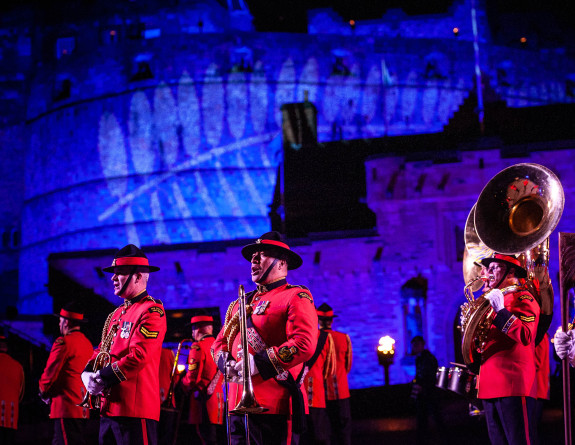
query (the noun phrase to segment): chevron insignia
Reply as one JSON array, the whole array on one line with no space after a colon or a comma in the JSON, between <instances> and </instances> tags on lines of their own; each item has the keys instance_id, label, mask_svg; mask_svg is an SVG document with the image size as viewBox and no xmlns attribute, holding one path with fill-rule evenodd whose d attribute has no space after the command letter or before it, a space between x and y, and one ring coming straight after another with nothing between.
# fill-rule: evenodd
<instances>
[{"instance_id":1,"label":"chevron insignia","mask_svg":"<svg viewBox=\"0 0 575 445\"><path fill-rule=\"evenodd\" d=\"M535 320L535 316L526 316L520 315L520 320L526 322L534 322Z\"/></svg>"},{"instance_id":2,"label":"chevron insignia","mask_svg":"<svg viewBox=\"0 0 575 445\"><path fill-rule=\"evenodd\" d=\"M159 334L159 331L150 331L144 326L143 325L140 329L141 334L145 337L148 338L157 338Z\"/></svg>"}]
</instances>

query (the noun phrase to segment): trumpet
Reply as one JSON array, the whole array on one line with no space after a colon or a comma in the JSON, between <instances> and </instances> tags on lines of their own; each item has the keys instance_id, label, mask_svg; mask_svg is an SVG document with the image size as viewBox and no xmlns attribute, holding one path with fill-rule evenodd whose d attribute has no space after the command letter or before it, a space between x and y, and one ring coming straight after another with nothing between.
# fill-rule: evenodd
<instances>
[{"instance_id":1,"label":"trumpet","mask_svg":"<svg viewBox=\"0 0 575 445\"><path fill-rule=\"evenodd\" d=\"M167 396L165 400L162 404L161 409L167 411L178 411L180 410L174 407L173 401L175 385L176 381L175 377L177 369L179 358L183 344L187 342L193 342L193 339L184 339L179 342L175 356L173 365L172 370L170 376L170 384Z\"/></svg>"},{"instance_id":2,"label":"trumpet","mask_svg":"<svg viewBox=\"0 0 575 445\"><path fill-rule=\"evenodd\" d=\"M111 356L109 352L110 351L111 343L118 328L117 324L113 325L109 333L107 333L110 321L113 314L112 312L106 320L102 334L100 349L100 351L95 358L93 366L93 372L100 370L109 365L111 361ZM84 408L95 409L100 409L101 405L101 399L102 395L92 395L87 390L81 403L77 405Z\"/></svg>"},{"instance_id":3,"label":"trumpet","mask_svg":"<svg viewBox=\"0 0 575 445\"><path fill-rule=\"evenodd\" d=\"M243 354L242 359L242 377L243 389L241 399L233 410L230 411L229 414L238 415L244 415L261 413L268 410L261 406L257 401L254 394L250 363L248 355L247 321L246 298L244 286L240 284L239 289L239 306L238 310L239 318L239 324L241 343Z\"/></svg>"}]
</instances>

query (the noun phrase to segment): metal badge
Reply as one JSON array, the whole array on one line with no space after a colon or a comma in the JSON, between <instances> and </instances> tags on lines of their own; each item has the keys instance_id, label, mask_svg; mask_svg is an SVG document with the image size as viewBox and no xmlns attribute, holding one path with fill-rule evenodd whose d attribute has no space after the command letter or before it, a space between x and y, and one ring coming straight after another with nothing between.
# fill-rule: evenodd
<instances>
[{"instance_id":1,"label":"metal badge","mask_svg":"<svg viewBox=\"0 0 575 445\"><path fill-rule=\"evenodd\" d=\"M121 330L120 337L125 339L129 338L130 332L132 326L132 322L128 322L124 321Z\"/></svg>"}]
</instances>

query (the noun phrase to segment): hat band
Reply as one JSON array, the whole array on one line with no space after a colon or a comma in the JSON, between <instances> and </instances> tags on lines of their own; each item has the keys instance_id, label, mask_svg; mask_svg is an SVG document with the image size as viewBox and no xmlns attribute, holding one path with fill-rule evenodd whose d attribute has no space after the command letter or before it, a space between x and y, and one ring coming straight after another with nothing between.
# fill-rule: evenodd
<instances>
[{"instance_id":1,"label":"hat band","mask_svg":"<svg viewBox=\"0 0 575 445\"><path fill-rule=\"evenodd\" d=\"M200 316L195 316L191 318L191 324L202 322L213 322L213 317L208 315L198 315Z\"/></svg>"},{"instance_id":2,"label":"hat band","mask_svg":"<svg viewBox=\"0 0 575 445\"><path fill-rule=\"evenodd\" d=\"M495 254L494 259L497 259L509 262L510 263L517 265L518 267L522 267L518 259L517 258L502 254Z\"/></svg>"},{"instance_id":3,"label":"hat band","mask_svg":"<svg viewBox=\"0 0 575 445\"><path fill-rule=\"evenodd\" d=\"M332 317L334 316L334 312L332 311L317 311L318 318L319 317Z\"/></svg>"},{"instance_id":4,"label":"hat band","mask_svg":"<svg viewBox=\"0 0 575 445\"><path fill-rule=\"evenodd\" d=\"M77 320L83 320L84 317L83 314L72 312L68 311L64 309L61 309L60 314L61 317Z\"/></svg>"},{"instance_id":5,"label":"hat band","mask_svg":"<svg viewBox=\"0 0 575 445\"><path fill-rule=\"evenodd\" d=\"M147 258L141 257L124 257L120 258L116 258L114 262L114 266L136 265L145 266L149 266L149 263Z\"/></svg>"},{"instance_id":6,"label":"hat band","mask_svg":"<svg viewBox=\"0 0 575 445\"><path fill-rule=\"evenodd\" d=\"M290 250L289 246L283 242L271 240L261 240L260 244L267 244L274 245L280 247L282 247L288 250Z\"/></svg>"}]
</instances>

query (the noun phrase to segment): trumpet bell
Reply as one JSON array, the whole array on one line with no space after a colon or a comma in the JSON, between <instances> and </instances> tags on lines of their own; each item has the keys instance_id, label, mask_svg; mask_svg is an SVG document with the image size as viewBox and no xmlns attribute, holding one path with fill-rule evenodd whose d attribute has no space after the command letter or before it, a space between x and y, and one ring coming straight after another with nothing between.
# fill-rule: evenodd
<instances>
[{"instance_id":1,"label":"trumpet bell","mask_svg":"<svg viewBox=\"0 0 575 445\"><path fill-rule=\"evenodd\" d=\"M541 165L529 163L520 163L504 169L491 179L480 194L475 207L474 227L481 242L491 249L499 253L512 255L529 250L550 236L560 220L564 206L564 193L560 181L552 171Z\"/></svg>"}]
</instances>

